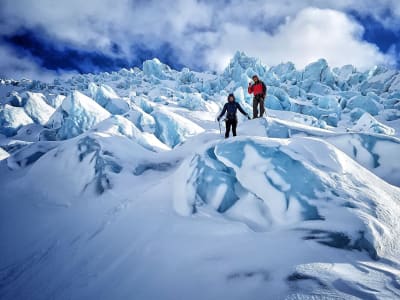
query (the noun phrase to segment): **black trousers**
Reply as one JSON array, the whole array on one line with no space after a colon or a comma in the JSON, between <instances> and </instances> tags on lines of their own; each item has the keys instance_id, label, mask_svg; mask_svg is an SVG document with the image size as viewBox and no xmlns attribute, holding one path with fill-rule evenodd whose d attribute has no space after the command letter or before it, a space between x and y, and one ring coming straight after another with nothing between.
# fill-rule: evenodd
<instances>
[{"instance_id":1,"label":"black trousers","mask_svg":"<svg viewBox=\"0 0 400 300\"><path fill-rule=\"evenodd\" d=\"M260 95L255 95L253 99L253 118L257 118L258 116L262 117L263 116L265 111L264 104L264 98ZM259 112L258 109L258 105L259 107ZM258 114L259 113L261 114Z\"/></svg>"},{"instance_id":2,"label":"black trousers","mask_svg":"<svg viewBox=\"0 0 400 300\"><path fill-rule=\"evenodd\" d=\"M227 119L225 122L226 122L226 127L225 138L228 138L229 136L230 130L232 126L232 130L233 136L236 136L236 130L238 122L236 119L232 120Z\"/></svg>"}]
</instances>

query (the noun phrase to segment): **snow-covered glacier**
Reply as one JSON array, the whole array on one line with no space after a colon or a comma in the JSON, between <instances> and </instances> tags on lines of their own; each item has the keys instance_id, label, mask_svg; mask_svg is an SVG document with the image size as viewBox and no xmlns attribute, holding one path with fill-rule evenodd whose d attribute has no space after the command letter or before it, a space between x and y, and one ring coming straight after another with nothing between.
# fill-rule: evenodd
<instances>
[{"instance_id":1,"label":"snow-covered glacier","mask_svg":"<svg viewBox=\"0 0 400 300\"><path fill-rule=\"evenodd\" d=\"M350 65L332 69L326 60L321 59L298 71L291 62L269 66L238 51L221 74L183 69L178 72L156 59L144 62L143 68L123 69L117 72L79 75L66 79L57 78L51 83L27 80L0 79L0 299L393 299L400 298L400 133L400 72L381 66L362 72ZM250 120L239 114L238 137L223 139L224 124L215 121L229 93L234 93L238 102L251 116L253 99L247 93L247 84L254 73L267 84L266 115L261 118Z\"/></svg>"}]
</instances>

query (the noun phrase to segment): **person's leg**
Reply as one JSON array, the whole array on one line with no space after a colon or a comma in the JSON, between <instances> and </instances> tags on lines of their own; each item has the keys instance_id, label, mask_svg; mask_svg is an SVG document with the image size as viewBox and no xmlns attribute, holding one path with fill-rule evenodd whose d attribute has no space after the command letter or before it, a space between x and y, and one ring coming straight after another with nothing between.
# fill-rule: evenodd
<instances>
[{"instance_id":1,"label":"person's leg","mask_svg":"<svg viewBox=\"0 0 400 300\"><path fill-rule=\"evenodd\" d=\"M260 117L263 117L265 110L264 103L264 99L260 98L260 102L259 100L260 106Z\"/></svg>"},{"instance_id":2,"label":"person's leg","mask_svg":"<svg viewBox=\"0 0 400 300\"><path fill-rule=\"evenodd\" d=\"M227 119L225 123L226 127L225 138L228 138L229 136L230 129L231 125L231 122L228 120Z\"/></svg>"},{"instance_id":3,"label":"person's leg","mask_svg":"<svg viewBox=\"0 0 400 300\"><path fill-rule=\"evenodd\" d=\"M232 121L232 128L233 136L236 136L236 130L238 122L239 121L236 120Z\"/></svg>"},{"instance_id":4,"label":"person's leg","mask_svg":"<svg viewBox=\"0 0 400 300\"><path fill-rule=\"evenodd\" d=\"M258 117L258 110L257 105L258 107L258 101L257 97L253 97L253 119Z\"/></svg>"}]
</instances>

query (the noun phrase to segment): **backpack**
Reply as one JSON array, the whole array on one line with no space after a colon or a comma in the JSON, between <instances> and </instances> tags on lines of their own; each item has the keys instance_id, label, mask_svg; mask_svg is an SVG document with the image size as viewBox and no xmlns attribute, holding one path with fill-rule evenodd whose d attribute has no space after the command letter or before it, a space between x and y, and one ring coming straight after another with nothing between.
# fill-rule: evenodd
<instances>
[{"instance_id":1,"label":"backpack","mask_svg":"<svg viewBox=\"0 0 400 300\"><path fill-rule=\"evenodd\" d=\"M263 94L266 95L267 91L266 85L265 85L263 81L261 81L262 86L263 90Z\"/></svg>"}]
</instances>

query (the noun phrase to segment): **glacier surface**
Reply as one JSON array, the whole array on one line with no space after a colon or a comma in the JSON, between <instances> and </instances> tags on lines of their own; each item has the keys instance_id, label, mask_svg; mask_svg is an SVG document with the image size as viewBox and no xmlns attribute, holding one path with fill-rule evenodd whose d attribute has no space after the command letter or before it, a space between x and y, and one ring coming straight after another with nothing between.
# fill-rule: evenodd
<instances>
[{"instance_id":1,"label":"glacier surface","mask_svg":"<svg viewBox=\"0 0 400 300\"><path fill-rule=\"evenodd\" d=\"M156 59L144 62L143 68L123 69L117 72L78 75L48 83L32 80L0 79L0 144L0 299L363 299L395 299L400 297L400 248L399 244L400 186L400 71L381 66L362 72L350 65L332 69L324 58L299 70L290 62L271 67L238 51L221 74L173 69ZM252 98L247 93L247 84L255 73L268 85L265 116L250 121L239 114L238 137L223 139L224 124L215 121L229 93L234 93L237 100L247 112L251 112Z\"/></svg>"}]
</instances>

